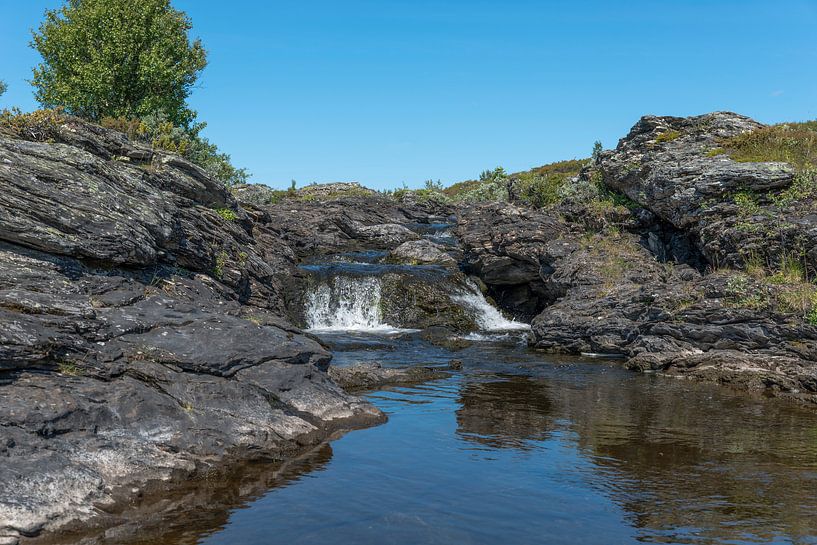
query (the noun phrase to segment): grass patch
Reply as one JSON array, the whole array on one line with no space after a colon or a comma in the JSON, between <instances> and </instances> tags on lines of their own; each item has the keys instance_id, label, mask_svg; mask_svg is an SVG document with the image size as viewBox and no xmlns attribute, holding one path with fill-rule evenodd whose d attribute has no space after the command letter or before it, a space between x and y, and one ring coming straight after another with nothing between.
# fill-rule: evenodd
<instances>
[{"instance_id":1,"label":"grass patch","mask_svg":"<svg viewBox=\"0 0 817 545\"><path fill-rule=\"evenodd\" d=\"M747 308L757 310L765 309L783 314L794 315L813 325L817 325L817 285L810 279L802 258L794 255L784 255L777 266L772 269L765 267L761 258L756 254L751 254L745 259L746 273L738 273L731 277L727 284L727 295L732 305L739 308Z\"/></svg>"},{"instance_id":2,"label":"grass patch","mask_svg":"<svg viewBox=\"0 0 817 545\"><path fill-rule=\"evenodd\" d=\"M70 376L74 377L82 375L82 369L76 363L63 361L57 365L57 371L61 374L66 376Z\"/></svg>"},{"instance_id":3,"label":"grass patch","mask_svg":"<svg viewBox=\"0 0 817 545\"><path fill-rule=\"evenodd\" d=\"M656 143L664 143L672 141L682 136L682 134L680 131L671 129L663 132L656 138Z\"/></svg>"},{"instance_id":4,"label":"grass patch","mask_svg":"<svg viewBox=\"0 0 817 545\"><path fill-rule=\"evenodd\" d=\"M733 160L741 162L787 162L799 170L817 166L817 120L799 123L786 123L768 126L735 136L722 142L722 147Z\"/></svg>"}]
</instances>

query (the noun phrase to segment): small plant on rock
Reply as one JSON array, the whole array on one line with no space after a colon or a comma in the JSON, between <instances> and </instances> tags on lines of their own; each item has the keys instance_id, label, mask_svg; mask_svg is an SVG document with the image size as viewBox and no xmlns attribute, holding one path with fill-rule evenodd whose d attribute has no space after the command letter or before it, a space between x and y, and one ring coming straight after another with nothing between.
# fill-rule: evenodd
<instances>
[{"instance_id":1,"label":"small plant on rock","mask_svg":"<svg viewBox=\"0 0 817 545\"><path fill-rule=\"evenodd\" d=\"M215 210L224 220L229 221L237 221L238 217L237 213L233 210L229 208L220 208Z\"/></svg>"}]
</instances>

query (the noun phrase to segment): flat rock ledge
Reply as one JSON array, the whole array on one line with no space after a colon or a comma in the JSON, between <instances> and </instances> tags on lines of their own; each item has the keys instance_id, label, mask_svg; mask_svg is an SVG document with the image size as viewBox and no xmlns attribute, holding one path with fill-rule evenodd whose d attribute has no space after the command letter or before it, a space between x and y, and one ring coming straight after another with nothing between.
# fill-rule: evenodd
<instances>
[{"instance_id":1,"label":"flat rock ledge","mask_svg":"<svg viewBox=\"0 0 817 545\"><path fill-rule=\"evenodd\" d=\"M436 368L428 367L386 368L377 363L363 363L345 367L330 367L329 376L339 385L346 390L352 392L357 392L376 389L389 386L415 384L451 377L450 373Z\"/></svg>"}]
</instances>

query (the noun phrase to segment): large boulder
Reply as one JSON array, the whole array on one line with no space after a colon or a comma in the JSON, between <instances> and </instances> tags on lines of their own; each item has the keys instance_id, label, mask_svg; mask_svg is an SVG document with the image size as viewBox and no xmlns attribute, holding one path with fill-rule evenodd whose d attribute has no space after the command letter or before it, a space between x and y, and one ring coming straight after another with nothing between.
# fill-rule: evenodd
<instances>
[{"instance_id":1,"label":"large boulder","mask_svg":"<svg viewBox=\"0 0 817 545\"><path fill-rule=\"evenodd\" d=\"M432 203L405 205L383 195L341 192L323 199L318 191L315 196L303 195L296 193L272 204L258 206L269 219L277 235L291 247L300 258L370 249L391 249L405 242L420 239L420 235L412 227L437 221L452 215L453 209ZM238 191L237 198L241 201L244 197L245 191Z\"/></svg>"},{"instance_id":2,"label":"large boulder","mask_svg":"<svg viewBox=\"0 0 817 545\"><path fill-rule=\"evenodd\" d=\"M599 164L581 173L586 178L597 172L608 187L621 192L673 228L687 233L711 266L741 267L752 257L777 264L788 255L805 254L812 266L817 266L817 219L813 212L813 194L795 198L782 205L777 197L794 183L798 173L792 165L780 162L738 162L721 148L731 138L765 127L749 118L726 111L687 118L644 116L614 150L601 153Z\"/></svg>"},{"instance_id":3,"label":"large boulder","mask_svg":"<svg viewBox=\"0 0 817 545\"><path fill-rule=\"evenodd\" d=\"M709 114L684 118L651 116L642 117L620 142L614 151L603 154L601 167L604 183L621 192L679 228L687 228L697 224L708 202L726 200L737 191L765 192L786 187L794 179L794 169L786 163L762 163L736 162L726 154L711 154L724 140L762 127L762 125L747 117L727 112L718 112Z\"/></svg>"}]
</instances>

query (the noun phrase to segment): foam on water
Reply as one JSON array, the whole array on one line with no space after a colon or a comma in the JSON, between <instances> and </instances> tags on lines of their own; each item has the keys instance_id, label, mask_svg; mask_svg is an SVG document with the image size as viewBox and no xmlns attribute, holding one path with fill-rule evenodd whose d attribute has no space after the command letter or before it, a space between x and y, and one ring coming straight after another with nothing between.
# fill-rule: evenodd
<instances>
[{"instance_id":1,"label":"foam on water","mask_svg":"<svg viewBox=\"0 0 817 545\"><path fill-rule=\"evenodd\" d=\"M308 295L305 314L309 331L366 331L387 334L405 331L383 322L380 306L381 298L381 287L379 279L375 277L355 277L337 276L314 287Z\"/></svg>"},{"instance_id":2,"label":"foam on water","mask_svg":"<svg viewBox=\"0 0 817 545\"><path fill-rule=\"evenodd\" d=\"M470 291L464 291L456 295L452 296L453 300L468 307L474 312L476 321L482 331L494 332L511 331L519 331L531 329L529 325L522 322L507 319L499 310L490 304L476 286L469 282Z\"/></svg>"}]
</instances>

